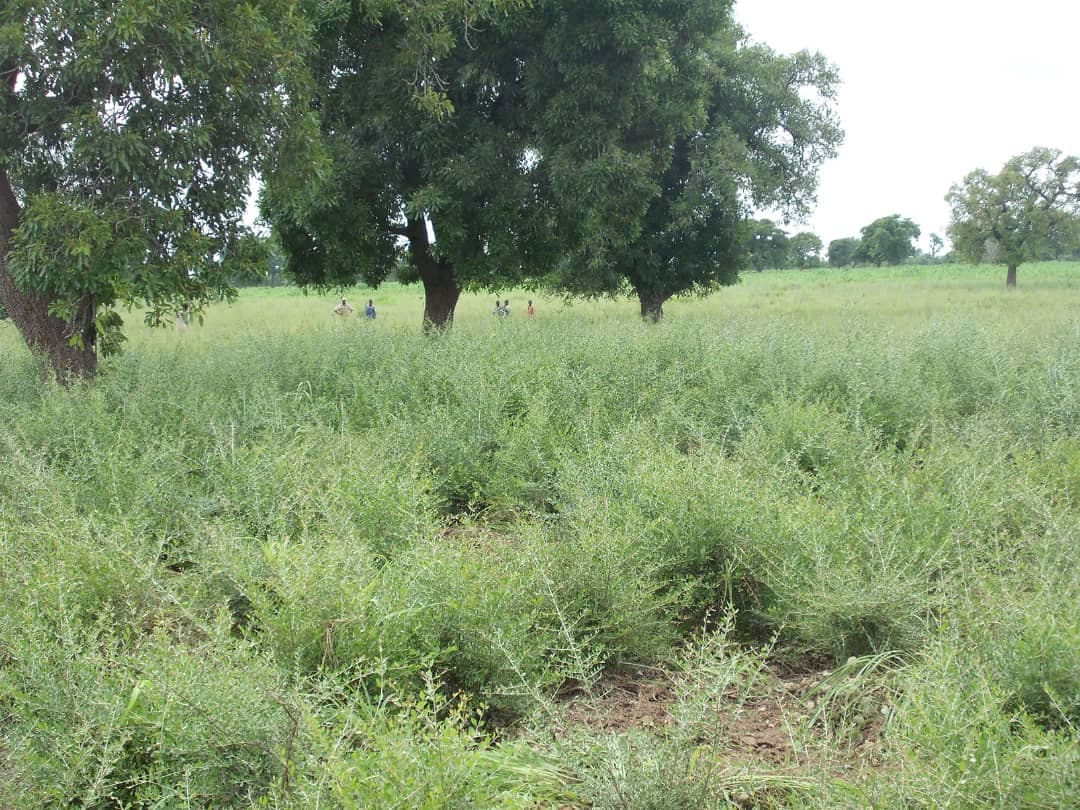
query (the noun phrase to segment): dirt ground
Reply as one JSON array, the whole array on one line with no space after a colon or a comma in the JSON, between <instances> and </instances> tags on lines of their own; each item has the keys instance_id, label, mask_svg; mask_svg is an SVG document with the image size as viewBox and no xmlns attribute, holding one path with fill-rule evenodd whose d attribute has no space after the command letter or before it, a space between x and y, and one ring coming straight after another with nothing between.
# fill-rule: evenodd
<instances>
[{"instance_id":1,"label":"dirt ground","mask_svg":"<svg viewBox=\"0 0 1080 810\"><path fill-rule=\"evenodd\" d=\"M835 697L831 670L820 665L798 671L777 669L765 672L752 698L744 699L733 692L719 707L714 729L720 739L713 740L733 762L779 769L825 769L842 772L880 765L880 743L888 709L882 695L861 696L858 702ZM589 694L575 693L564 700L565 723L594 731L616 733L632 730L664 731L673 723L672 712L677 696L669 677L643 669L605 675ZM832 703L822 706L823 695L831 695Z\"/></svg>"}]
</instances>

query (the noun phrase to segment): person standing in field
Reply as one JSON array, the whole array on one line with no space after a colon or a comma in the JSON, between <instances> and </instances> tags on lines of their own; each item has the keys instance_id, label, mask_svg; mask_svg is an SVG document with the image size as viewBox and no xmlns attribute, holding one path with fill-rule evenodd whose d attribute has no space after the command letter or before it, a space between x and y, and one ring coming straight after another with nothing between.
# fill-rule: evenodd
<instances>
[{"instance_id":1,"label":"person standing in field","mask_svg":"<svg viewBox=\"0 0 1080 810\"><path fill-rule=\"evenodd\" d=\"M182 333L187 331L190 325L191 317L191 305L186 303L176 317L175 326L176 331Z\"/></svg>"},{"instance_id":2,"label":"person standing in field","mask_svg":"<svg viewBox=\"0 0 1080 810\"><path fill-rule=\"evenodd\" d=\"M509 316L511 314L510 303L508 299L506 299L503 304L502 310L503 310L502 314L505 316Z\"/></svg>"},{"instance_id":3,"label":"person standing in field","mask_svg":"<svg viewBox=\"0 0 1080 810\"><path fill-rule=\"evenodd\" d=\"M376 310L373 304L373 300L369 299L368 303L365 309L365 317L369 320L376 320Z\"/></svg>"},{"instance_id":4,"label":"person standing in field","mask_svg":"<svg viewBox=\"0 0 1080 810\"><path fill-rule=\"evenodd\" d=\"M496 303L493 312L494 315L498 316L502 316L507 314L499 300L500 299L496 299Z\"/></svg>"},{"instance_id":5,"label":"person standing in field","mask_svg":"<svg viewBox=\"0 0 1080 810\"><path fill-rule=\"evenodd\" d=\"M345 318L352 314L354 310L347 302L345 298L342 298L340 303L333 309L334 313L343 318Z\"/></svg>"},{"instance_id":6,"label":"person standing in field","mask_svg":"<svg viewBox=\"0 0 1080 810\"><path fill-rule=\"evenodd\" d=\"M528 300L527 305L526 313L527 317L531 319L535 316L535 308L533 304L532 300Z\"/></svg>"}]
</instances>

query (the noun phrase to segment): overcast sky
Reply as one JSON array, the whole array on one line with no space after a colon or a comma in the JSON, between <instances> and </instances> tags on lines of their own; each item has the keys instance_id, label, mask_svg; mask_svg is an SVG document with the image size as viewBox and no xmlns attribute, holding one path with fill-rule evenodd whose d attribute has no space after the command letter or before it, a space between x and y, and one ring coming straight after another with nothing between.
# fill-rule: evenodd
<instances>
[{"instance_id":1,"label":"overcast sky","mask_svg":"<svg viewBox=\"0 0 1080 810\"><path fill-rule=\"evenodd\" d=\"M1080 3L1075 0L1027 0L1018 4L996 0L737 0L735 15L753 39L786 54L801 49L819 50L840 69L838 111L846 136L837 157L821 170L817 209L805 224L784 226L790 233L807 226L825 241L858 234L861 227L879 217L896 213L914 220L922 229L924 246L931 231L945 237L949 209L943 199L952 184L979 167L996 173L1007 159L1036 146L1049 146L1080 155Z\"/></svg>"}]
</instances>

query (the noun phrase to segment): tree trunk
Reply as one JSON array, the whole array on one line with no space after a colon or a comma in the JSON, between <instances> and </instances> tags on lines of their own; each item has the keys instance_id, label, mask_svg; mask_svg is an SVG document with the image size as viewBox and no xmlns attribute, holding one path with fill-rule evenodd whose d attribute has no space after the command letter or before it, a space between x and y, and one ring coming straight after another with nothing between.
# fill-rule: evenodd
<instances>
[{"instance_id":1,"label":"tree trunk","mask_svg":"<svg viewBox=\"0 0 1080 810\"><path fill-rule=\"evenodd\" d=\"M452 325L456 307L461 291L454 274L452 265L447 261L438 259L431 253L426 221L422 219L409 219L406 226L408 234L411 262L421 278L425 294L425 306L423 320L424 331L429 332L447 329Z\"/></svg>"},{"instance_id":2,"label":"tree trunk","mask_svg":"<svg viewBox=\"0 0 1080 810\"><path fill-rule=\"evenodd\" d=\"M424 332L448 329L452 325L457 302L461 292L453 276L451 268L446 264L441 262L437 264L442 269L436 277L430 280L422 275L425 294L425 306L423 320Z\"/></svg>"},{"instance_id":3,"label":"tree trunk","mask_svg":"<svg viewBox=\"0 0 1080 810\"><path fill-rule=\"evenodd\" d=\"M0 172L0 298L14 323L32 352L45 354L60 382L67 384L75 379L93 376L97 372L95 305L92 296L87 296L81 301L73 324L69 324L49 314L50 299L20 291L7 267L7 258L11 244L12 233L19 223L20 207L5 173ZM82 348L71 345L71 338L77 334L82 338Z\"/></svg>"},{"instance_id":4,"label":"tree trunk","mask_svg":"<svg viewBox=\"0 0 1080 810\"><path fill-rule=\"evenodd\" d=\"M663 307L666 297L656 293L647 292L639 289L637 292L640 304L640 310L642 319L655 323L660 321L663 317Z\"/></svg>"},{"instance_id":5,"label":"tree trunk","mask_svg":"<svg viewBox=\"0 0 1080 810\"><path fill-rule=\"evenodd\" d=\"M1009 264L1007 270L1007 279L1006 284L1007 288L1016 288L1017 284L1017 264Z\"/></svg>"}]
</instances>

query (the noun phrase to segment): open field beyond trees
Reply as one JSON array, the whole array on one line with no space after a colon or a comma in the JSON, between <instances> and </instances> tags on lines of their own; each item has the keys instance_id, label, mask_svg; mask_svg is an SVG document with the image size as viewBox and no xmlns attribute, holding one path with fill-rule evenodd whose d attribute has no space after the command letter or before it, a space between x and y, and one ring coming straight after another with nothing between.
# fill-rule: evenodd
<instances>
[{"instance_id":1,"label":"open field beyond trees","mask_svg":"<svg viewBox=\"0 0 1080 810\"><path fill-rule=\"evenodd\" d=\"M131 312L125 354L103 361L99 378L67 389L52 384L8 323L0 331L0 808L347 807L607 807L1075 807L1080 781L1080 264L1023 264L1017 291L1006 292L1001 268L941 267L744 274L742 283L705 299L673 299L661 324L643 324L630 301L574 302L511 290L512 317L491 316L495 295L463 296L448 335L421 334L422 292L409 286L345 291L356 308L374 296L379 320L334 318L334 297L281 289L247 291L184 333L144 328ZM537 301L537 317L524 319L526 298Z\"/></svg>"}]
</instances>

